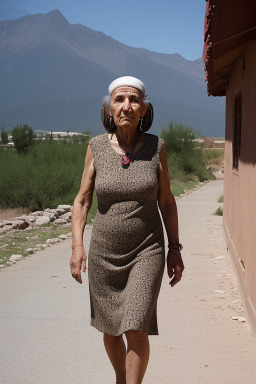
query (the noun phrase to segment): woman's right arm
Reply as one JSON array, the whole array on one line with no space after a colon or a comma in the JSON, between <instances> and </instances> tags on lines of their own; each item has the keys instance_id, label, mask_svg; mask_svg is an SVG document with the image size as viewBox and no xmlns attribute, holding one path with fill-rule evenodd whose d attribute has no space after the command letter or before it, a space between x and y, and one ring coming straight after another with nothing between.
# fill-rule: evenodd
<instances>
[{"instance_id":1,"label":"woman's right arm","mask_svg":"<svg viewBox=\"0 0 256 384\"><path fill-rule=\"evenodd\" d=\"M72 255L70 261L70 268L72 276L80 283L82 283L81 274L81 268L84 273L86 269L86 255L85 250L83 244L83 233L87 218L87 215L92 204L93 195L95 180L95 172L92 153L90 146L88 145L87 151L85 159L85 164L80 188L79 192L74 201L73 209L72 214Z\"/></svg>"}]
</instances>

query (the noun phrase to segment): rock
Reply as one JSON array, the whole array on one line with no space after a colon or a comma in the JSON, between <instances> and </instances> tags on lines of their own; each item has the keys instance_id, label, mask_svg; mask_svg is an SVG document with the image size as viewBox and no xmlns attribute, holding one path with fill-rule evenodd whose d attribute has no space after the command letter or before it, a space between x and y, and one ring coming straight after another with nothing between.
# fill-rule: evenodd
<instances>
[{"instance_id":1,"label":"rock","mask_svg":"<svg viewBox=\"0 0 256 384\"><path fill-rule=\"evenodd\" d=\"M6 225L2 228L6 231L8 231L12 229L12 225Z\"/></svg>"},{"instance_id":2,"label":"rock","mask_svg":"<svg viewBox=\"0 0 256 384\"><path fill-rule=\"evenodd\" d=\"M47 216L40 216L36 219L35 224L36 225L42 225L46 224L50 222L50 218Z\"/></svg>"},{"instance_id":3,"label":"rock","mask_svg":"<svg viewBox=\"0 0 256 384\"><path fill-rule=\"evenodd\" d=\"M7 260L6 265L10 265L9 266L13 264L12 262L8 261ZM15 262L14 261L14 263L15 263Z\"/></svg>"},{"instance_id":4,"label":"rock","mask_svg":"<svg viewBox=\"0 0 256 384\"><path fill-rule=\"evenodd\" d=\"M62 215L67 212L63 209L59 208L57 208L56 211L57 211L59 215Z\"/></svg>"},{"instance_id":5,"label":"rock","mask_svg":"<svg viewBox=\"0 0 256 384\"><path fill-rule=\"evenodd\" d=\"M72 232L70 232L67 234L67 238L68 237L72 236Z\"/></svg>"},{"instance_id":6,"label":"rock","mask_svg":"<svg viewBox=\"0 0 256 384\"><path fill-rule=\"evenodd\" d=\"M19 230L23 230L29 227L29 223L27 221L23 221L22 224L21 223L18 227Z\"/></svg>"},{"instance_id":7,"label":"rock","mask_svg":"<svg viewBox=\"0 0 256 384\"><path fill-rule=\"evenodd\" d=\"M56 214L57 216L58 213L56 209L50 209L50 211L48 212Z\"/></svg>"},{"instance_id":8,"label":"rock","mask_svg":"<svg viewBox=\"0 0 256 384\"><path fill-rule=\"evenodd\" d=\"M1 222L5 225L12 225L12 221L10 220L4 220Z\"/></svg>"},{"instance_id":9,"label":"rock","mask_svg":"<svg viewBox=\"0 0 256 384\"><path fill-rule=\"evenodd\" d=\"M71 210L70 209L73 207L69 205L60 205L57 207L57 211L58 209L62 209L66 212Z\"/></svg>"},{"instance_id":10,"label":"rock","mask_svg":"<svg viewBox=\"0 0 256 384\"><path fill-rule=\"evenodd\" d=\"M72 213L73 212L68 212L64 214L63 213L62 218L63 218L67 220L67 219L71 219Z\"/></svg>"},{"instance_id":11,"label":"rock","mask_svg":"<svg viewBox=\"0 0 256 384\"><path fill-rule=\"evenodd\" d=\"M239 316L237 320L240 322L246 322L246 318L241 316Z\"/></svg>"},{"instance_id":12,"label":"rock","mask_svg":"<svg viewBox=\"0 0 256 384\"><path fill-rule=\"evenodd\" d=\"M0 264L0 269L5 267L5 265L4 264Z\"/></svg>"},{"instance_id":13,"label":"rock","mask_svg":"<svg viewBox=\"0 0 256 384\"><path fill-rule=\"evenodd\" d=\"M21 220L16 220L12 222L12 227L13 229L17 229L22 223L23 225L23 221Z\"/></svg>"},{"instance_id":14,"label":"rock","mask_svg":"<svg viewBox=\"0 0 256 384\"><path fill-rule=\"evenodd\" d=\"M36 212L32 212L29 216L42 216L44 212L42 211L34 211Z\"/></svg>"},{"instance_id":15,"label":"rock","mask_svg":"<svg viewBox=\"0 0 256 384\"><path fill-rule=\"evenodd\" d=\"M59 239L64 240L68 238L68 236L64 234L62 235L61 236L60 234Z\"/></svg>"},{"instance_id":16,"label":"rock","mask_svg":"<svg viewBox=\"0 0 256 384\"><path fill-rule=\"evenodd\" d=\"M54 222L54 223L59 224L66 224L67 222L67 220L60 218L61 219L56 219Z\"/></svg>"},{"instance_id":17,"label":"rock","mask_svg":"<svg viewBox=\"0 0 256 384\"><path fill-rule=\"evenodd\" d=\"M0 248L5 248L10 244L7 243L5 245L4 243L1 247L0 245Z\"/></svg>"},{"instance_id":18,"label":"rock","mask_svg":"<svg viewBox=\"0 0 256 384\"><path fill-rule=\"evenodd\" d=\"M29 217L28 221L31 222L31 223L36 221L36 217L34 216L30 216L32 217Z\"/></svg>"},{"instance_id":19,"label":"rock","mask_svg":"<svg viewBox=\"0 0 256 384\"><path fill-rule=\"evenodd\" d=\"M35 248L37 248L41 249L43 246L43 244L39 244L35 246L37 247Z\"/></svg>"},{"instance_id":20,"label":"rock","mask_svg":"<svg viewBox=\"0 0 256 384\"><path fill-rule=\"evenodd\" d=\"M46 208L44 211L44 213L52 211L49 209L51 208Z\"/></svg>"},{"instance_id":21,"label":"rock","mask_svg":"<svg viewBox=\"0 0 256 384\"><path fill-rule=\"evenodd\" d=\"M222 290L214 290L215 293L223 294L226 293Z\"/></svg>"},{"instance_id":22,"label":"rock","mask_svg":"<svg viewBox=\"0 0 256 384\"><path fill-rule=\"evenodd\" d=\"M42 246L44 249L48 247L48 244L43 244Z\"/></svg>"},{"instance_id":23,"label":"rock","mask_svg":"<svg viewBox=\"0 0 256 384\"><path fill-rule=\"evenodd\" d=\"M55 239L47 239L46 242L48 245L53 244L55 243Z\"/></svg>"},{"instance_id":24,"label":"rock","mask_svg":"<svg viewBox=\"0 0 256 384\"><path fill-rule=\"evenodd\" d=\"M22 259L24 257L21 255L17 255L19 254L15 255L15 254L11 256L9 260L10 261L13 263Z\"/></svg>"},{"instance_id":25,"label":"rock","mask_svg":"<svg viewBox=\"0 0 256 384\"><path fill-rule=\"evenodd\" d=\"M33 251L33 248L27 248L25 251L25 252L30 253L34 252Z\"/></svg>"},{"instance_id":26,"label":"rock","mask_svg":"<svg viewBox=\"0 0 256 384\"><path fill-rule=\"evenodd\" d=\"M51 222L54 221L54 219L58 216L51 212L44 212L43 218L44 217L49 217Z\"/></svg>"}]
</instances>

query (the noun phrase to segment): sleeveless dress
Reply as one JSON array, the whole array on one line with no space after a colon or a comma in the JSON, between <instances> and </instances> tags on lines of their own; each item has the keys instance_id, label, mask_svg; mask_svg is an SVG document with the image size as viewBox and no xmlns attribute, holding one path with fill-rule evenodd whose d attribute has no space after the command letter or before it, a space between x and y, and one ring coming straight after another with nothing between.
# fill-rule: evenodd
<instances>
[{"instance_id":1,"label":"sleeveless dress","mask_svg":"<svg viewBox=\"0 0 256 384\"><path fill-rule=\"evenodd\" d=\"M157 300L162 280L165 263L163 228L157 205L158 193L158 182L159 154L163 144L163 140L152 134L146 134L145 140L141 148L133 154L129 166L123 166L121 162L121 155L116 152L111 145L107 133L94 137L89 142L92 152L96 174L95 181L95 187L98 203L98 209L94 220L88 258L88 268L91 314L91 325L100 331L117 337L128 330L140 330L146 332L150 335L158 335L157 314Z\"/></svg>"}]
</instances>

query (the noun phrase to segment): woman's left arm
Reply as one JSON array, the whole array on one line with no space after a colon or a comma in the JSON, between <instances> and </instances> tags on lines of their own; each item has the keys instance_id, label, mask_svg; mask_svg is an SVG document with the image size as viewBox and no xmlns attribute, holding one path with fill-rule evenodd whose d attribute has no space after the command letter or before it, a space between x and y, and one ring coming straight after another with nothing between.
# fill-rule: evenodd
<instances>
[{"instance_id":1,"label":"woman's left arm","mask_svg":"<svg viewBox=\"0 0 256 384\"><path fill-rule=\"evenodd\" d=\"M170 189L170 181L165 147L164 144L160 152L159 173L159 185L158 200L158 204L163 220L167 234L169 244L175 243L179 243L178 222L178 216L176 202L172 193ZM167 257L167 268L168 276L172 279L170 283L172 287L180 281L184 267L184 266L180 252L178 249L169 249Z\"/></svg>"}]
</instances>

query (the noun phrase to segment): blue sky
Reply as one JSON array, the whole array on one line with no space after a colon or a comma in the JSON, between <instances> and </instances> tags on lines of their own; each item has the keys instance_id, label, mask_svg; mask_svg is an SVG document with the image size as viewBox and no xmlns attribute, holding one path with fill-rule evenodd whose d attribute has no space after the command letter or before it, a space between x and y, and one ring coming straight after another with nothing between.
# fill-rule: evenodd
<instances>
[{"instance_id":1,"label":"blue sky","mask_svg":"<svg viewBox=\"0 0 256 384\"><path fill-rule=\"evenodd\" d=\"M100 31L128 45L135 47L142 47L154 51L165 53L178 53L187 59L194 60L202 56L203 42L203 29L205 8L206 4L205 0L122 0L18 0L0 0L0 11L10 6L24 10L31 14L38 13L46 13L54 9L59 9L65 17L71 23L79 23L87 26L92 29Z\"/></svg>"}]
</instances>

